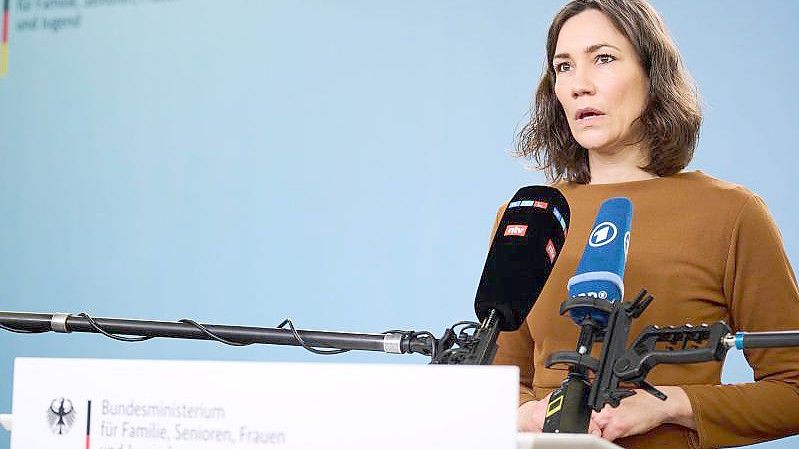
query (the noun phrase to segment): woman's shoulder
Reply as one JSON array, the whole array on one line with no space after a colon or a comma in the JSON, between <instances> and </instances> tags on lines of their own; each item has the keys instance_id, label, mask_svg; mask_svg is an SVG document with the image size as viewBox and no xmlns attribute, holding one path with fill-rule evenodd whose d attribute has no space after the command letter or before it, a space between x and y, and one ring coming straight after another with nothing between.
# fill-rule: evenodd
<instances>
[{"instance_id":1,"label":"woman's shoulder","mask_svg":"<svg viewBox=\"0 0 799 449\"><path fill-rule=\"evenodd\" d=\"M581 184L560 180L554 182L550 185L560 190L566 194L577 195L582 194L603 196L609 194L643 195L662 194L666 195L683 193L688 194L703 194L715 196L721 196L731 199L737 198L745 200L754 195L750 190L741 185L714 177L700 170L681 172L673 175L645 180L624 182L609 184Z\"/></svg>"},{"instance_id":2,"label":"woman's shoulder","mask_svg":"<svg viewBox=\"0 0 799 449\"><path fill-rule=\"evenodd\" d=\"M674 175L638 181L625 182L614 184L600 184L596 185L561 182L552 183L566 196L568 202L576 207L596 207L607 198L621 196L629 198L638 209L662 211L670 210L687 212L694 211L708 213L717 217L733 217L739 214L741 210L757 196L750 190L739 184L717 178L699 170L681 172Z\"/></svg>"},{"instance_id":3,"label":"woman's shoulder","mask_svg":"<svg viewBox=\"0 0 799 449\"><path fill-rule=\"evenodd\" d=\"M736 203L744 203L756 196L751 190L742 185L715 177L700 170L686 172L682 172L672 176L663 179L668 181L662 185L663 190L675 192L683 190L692 195L703 195L696 198L705 202L711 200L717 200L730 201Z\"/></svg>"}]
</instances>

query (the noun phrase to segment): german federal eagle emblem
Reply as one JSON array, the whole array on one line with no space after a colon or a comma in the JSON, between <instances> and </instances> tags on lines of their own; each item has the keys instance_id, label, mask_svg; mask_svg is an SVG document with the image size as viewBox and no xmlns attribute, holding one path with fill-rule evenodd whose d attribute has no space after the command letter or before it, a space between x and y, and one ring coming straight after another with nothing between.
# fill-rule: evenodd
<instances>
[{"instance_id":1,"label":"german federal eagle emblem","mask_svg":"<svg viewBox=\"0 0 799 449\"><path fill-rule=\"evenodd\" d=\"M62 397L62 398L53 399L47 412L47 419L50 427L54 434L61 435L68 433L75 421L76 417L76 413L71 401Z\"/></svg>"}]
</instances>

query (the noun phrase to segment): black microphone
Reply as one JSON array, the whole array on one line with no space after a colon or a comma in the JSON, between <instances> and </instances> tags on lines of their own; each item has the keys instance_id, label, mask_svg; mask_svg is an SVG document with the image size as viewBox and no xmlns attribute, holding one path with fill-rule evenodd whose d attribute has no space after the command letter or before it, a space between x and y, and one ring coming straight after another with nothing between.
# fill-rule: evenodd
<instances>
[{"instance_id":1,"label":"black microphone","mask_svg":"<svg viewBox=\"0 0 799 449\"><path fill-rule=\"evenodd\" d=\"M556 188L542 186L529 186L522 188L513 196L501 218L489 250L475 298L475 311L480 322L474 334L459 344L460 349L444 351L433 363L482 365L491 364L496 352L496 342L500 331L513 331L519 328L532 308L547 280L565 242L568 231L570 212L567 200Z\"/></svg>"},{"instance_id":2,"label":"black microphone","mask_svg":"<svg viewBox=\"0 0 799 449\"><path fill-rule=\"evenodd\" d=\"M568 231L570 212L566 198L555 188L543 186L528 186L519 190L510 201L499 223L489 251L475 298L475 312L481 323L469 343L447 363L484 365L492 363L496 352L496 341L500 331L513 331L519 328L532 308L547 280L565 242Z\"/></svg>"},{"instance_id":3,"label":"black microphone","mask_svg":"<svg viewBox=\"0 0 799 449\"><path fill-rule=\"evenodd\" d=\"M528 186L522 188L513 196L499 223L487 257L475 299L475 309L478 319L483 323L493 315L497 318L500 331L513 331L519 328L532 308L550 274L564 244L568 231L570 212L567 200L558 189L545 186Z\"/></svg>"}]
</instances>

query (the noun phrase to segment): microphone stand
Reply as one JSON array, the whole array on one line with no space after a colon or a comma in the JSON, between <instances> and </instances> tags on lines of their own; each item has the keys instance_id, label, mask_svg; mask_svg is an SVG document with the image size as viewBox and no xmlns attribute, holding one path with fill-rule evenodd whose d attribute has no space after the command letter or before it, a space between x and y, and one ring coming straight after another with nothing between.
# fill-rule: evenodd
<instances>
[{"instance_id":1,"label":"microphone stand","mask_svg":"<svg viewBox=\"0 0 799 449\"><path fill-rule=\"evenodd\" d=\"M599 313L608 313L607 327L601 328L589 313L582 323L577 350L553 353L547 360L546 367L564 363L569 366L569 373L560 388L554 391L550 397L544 424L544 432L563 433L587 433L592 410L601 411L607 403L616 408L622 399L636 393L629 388L619 388L620 383L628 383L664 401L668 397L645 380L650 370L659 364L682 364L724 360L727 352L730 348L745 349L780 347L799 347L799 331L755 332L738 332L733 335L728 325L722 321L711 324L670 326L664 328L654 325L647 326L630 346L626 346L632 321L640 316L654 299L643 289L632 301L612 302L582 297L569 298L561 304L561 315L574 308L588 308ZM602 341L600 360L590 357L592 343ZM588 373L596 374L593 382L589 382Z\"/></svg>"},{"instance_id":2,"label":"microphone stand","mask_svg":"<svg viewBox=\"0 0 799 449\"><path fill-rule=\"evenodd\" d=\"M50 332L63 333L98 333L113 339L129 342L141 341L157 337L168 338L216 341L235 346L258 344L300 346L312 352L323 355L336 354L351 350L374 351L397 354L419 353L431 357L431 364L451 364L484 365L491 364L496 352L496 342L500 329L500 317L496 310L491 310L490 314L480 323L461 321L446 329L439 339L430 332L402 331L397 330L376 334L306 330L297 330L289 319L276 328L237 326L198 323L188 319L172 322L111 318L95 318L85 314L8 312L0 311L0 329L12 332L30 334ZM287 323L290 329L282 328Z\"/></svg>"},{"instance_id":3,"label":"microphone stand","mask_svg":"<svg viewBox=\"0 0 799 449\"><path fill-rule=\"evenodd\" d=\"M627 337L632 320L640 316L654 298L643 290L633 301L612 303L601 299L586 297L572 297L562 303L560 309L561 316L573 309L589 310L581 324L581 331L576 352L557 352L550 355L546 362L547 367L562 364L569 365L569 373L559 389L555 390L550 397L545 418L543 431L553 433L587 433L592 410L600 411L607 402L616 407L622 398L634 394L631 390L618 388L619 381L613 378L613 371L621 354L625 349ZM632 382L654 395L664 400L666 396L646 382L645 376ZM602 352L599 361L590 355L593 345L597 341L603 341ZM594 317L601 315L608 316L607 326L603 327ZM589 372L595 375L593 384L589 379Z\"/></svg>"},{"instance_id":4,"label":"microphone stand","mask_svg":"<svg viewBox=\"0 0 799 449\"><path fill-rule=\"evenodd\" d=\"M500 319L499 314L495 309L491 309L488 316L477 326L476 322L469 328L476 327L475 333L470 335L463 332L459 335L455 341L458 347L441 352L436 356L432 358L431 364L471 365L490 365L493 361L497 348L496 343L500 330Z\"/></svg>"},{"instance_id":5,"label":"microphone stand","mask_svg":"<svg viewBox=\"0 0 799 449\"><path fill-rule=\"evenodd\" d=\"M549 433L587 433L592 409L589 406L589 397L592 387L589 378L589 372L594 373L599 369L600 362L590 355L594 343L601 334L602 326L593 318L594 314L587 313L582 322L576 352L560 352L552 354L545 364L549 367L559 364L565 364L569 366L569 371L566 378L558 389L551 394L549 399L543 427L543 431ZM566 300L561 305L560 311L561 315L574 308L588 308L606 313L610 313L611 302L582 297L575 297Z\"/></svg>"},{"instance_id":6,"label":"microphone stand","mask_svg":"<svg viewBox=\"0 0 799 449\"><path fill-rule=\"evenodd\" d=\"M170 322L109 318L93 318L85 314L0 312L0 328L11 332L30 333L54 332L61 333L98 333L124 341L138 341L155 337L202 340L214 340L237 346L249 345L254 343L261 344L301 346L308 348L332 348L338 350L354 350L377 351L396 354L417 353L432 355L438 342L429 332L390 332L383 334L376 334L299 330L294 329L290 322L291 329L202 324L189 320ZM137 339L119 335L143 337Z\"/></svg>"}]
</instances>

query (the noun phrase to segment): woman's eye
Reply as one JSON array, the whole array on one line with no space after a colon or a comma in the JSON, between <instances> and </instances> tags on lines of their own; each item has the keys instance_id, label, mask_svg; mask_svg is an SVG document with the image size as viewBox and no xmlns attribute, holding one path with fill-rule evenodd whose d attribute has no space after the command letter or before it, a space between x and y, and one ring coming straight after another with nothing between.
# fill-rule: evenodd
<instances>
[{"instance_id":1,"label":"woman's eye","mask_svg":"<svg viewBox=\"0 0 799 449\"><path fill-rule=\"evenodd\" d=\"M565 72L571 69L571 67L570 63L564 62L560 63L558 63L554 65L556 73L560 73Z\"/></svg>"},{"instance_id":2,"label":"woman's eye","mask_svg":"<svg viewBox=\"0 0 799 449\"><path fill-rule=\"evenodd\" d=\"M599 54L601 55L597 55L595 59L597 63L605 64L613 61L617 59L613 56L608 54Z\"/></svg>"}]
</instances>

